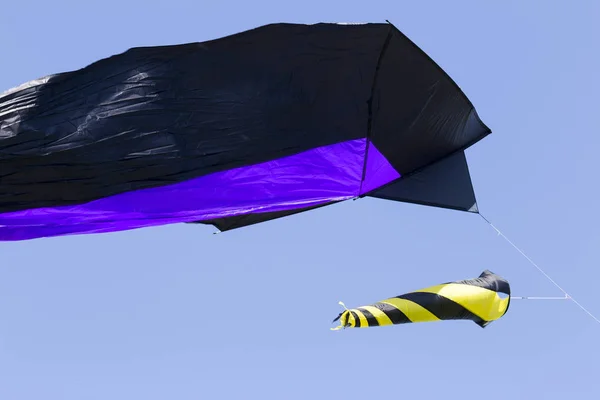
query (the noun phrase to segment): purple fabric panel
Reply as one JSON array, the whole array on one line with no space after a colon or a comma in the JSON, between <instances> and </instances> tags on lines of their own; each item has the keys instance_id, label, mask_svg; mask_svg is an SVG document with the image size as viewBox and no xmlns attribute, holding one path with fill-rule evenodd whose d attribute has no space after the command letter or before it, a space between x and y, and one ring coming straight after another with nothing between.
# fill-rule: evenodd
<instances>
[{"instance_id":1,"label":"purple fabric panel","mask_svg":"<svg viewBox=\"0 0 600 400\"><path fill-rule=\"evenodd\" d=\"M175 217L155 218L146 216L138 218L128 218L129 214L123 217L125 218L100 220L92 222L76 223L71 222L67 223L52 225L38 225L40 226L27 225L0 226L0 241L16 241L34 239L45 237L65 236L70 235L102 233L107 233L149 227L178 223L190 222L203 220L211 218L183 217ZM327 203L329 201L310 203L316 205ZM296 207L288 207L292 209Z\"/></svg>"},{"instance_id":2,"label":"purple fabric panel","mask_svg":"<svg viewBox=\"0 0 600 400\"><path fill-rule=\"evenodd\" d=\"M36 209L0 214L0 240L19 240L75 234L109 232L175 223L197 221L251 213L279 211L318 205L333 201L342 201L358 196L365 154L365 138L314 149L292 156L251 166L221 172L172 185L124 193L79 205ZM399 177L387 161L375 147L370 146L363 193Z\"/></svg>"},{"instance_id":3,"label":"purple fabric panel","mask_svg":"<svg viewBox=\"0 0 600 400\"><path fill-rule=\"evenodd\" d=\"M364 194L395 180L401 177L401 176L375 146L372 142L368 142L369 147L367 155L367 162L365 172L365 178L360 191L360 195Z\"/></svg>"},{"instance_id":4,"label":"purple fabric panel","mask_svg":"<svg viewBox=\"0 0 600 400\"><path fill-rule=\"evenodd\" d=\"M78 233L91 233L117 231L155 225L211 219L255 212L265 212L299 208L352 198L357 194L364 157L365 139L318 148L296 155L252 166L225 171L167 186L124 193L75 206L36 209L0 214L0 240L18 240Z\"/></svg>"}]
</instances>

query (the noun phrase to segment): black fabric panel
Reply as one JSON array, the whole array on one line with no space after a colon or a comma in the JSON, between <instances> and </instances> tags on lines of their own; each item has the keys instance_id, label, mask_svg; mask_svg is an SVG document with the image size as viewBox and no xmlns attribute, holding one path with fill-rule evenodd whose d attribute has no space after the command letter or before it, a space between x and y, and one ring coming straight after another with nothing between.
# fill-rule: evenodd
<instances>
[{"instance_id":1,"label":"black fabric panel","mask_svg":"<svg viewBox=\"0 0 600 400\"><path fill-rule=\"evenodd\" d=\"M394 325L401 324L410 323L412 322L402 311L395 307L385 303L379 302L372 305L372 306L377 308L384 312Z\"/></svg>"},{"instance_id":2,"label":"black fabric panel","mask_svg":"<svg viewBox=\"0 0 600 400\"><path fill-rule=\"evenodd\" d=\"M213 225L222 232L269 221L320 208L337 202L330 202L320 205L291 210L262 213L255 213L238 216L201 221L189 222L192 224L200 224Z\"/></svg>"},{"instance_id":3,"label":"black fabric panel","mask_svg":"<svg viewBox=\"0 0 600 400\"><path fill-rule=\"evenodd\" d=\"M139 48L99 61L81 70L54 75L39 83L19 88L0 96L0 212L82 203L126 191L172 184L206 174L279 158L317 147L366 136L369 132L376 146L403 176L419 170L481 139L489 130L479 119L463 93L435 63L399 31L386 24L343 25L335 24L272 24L216 40L182 45ZM376 81L375 72L380 59Z\"/></svg>"},{"instance_id":4,"label":"black fabric panel","mask_svg":"<svg viewBox=\"0 0 600 400\"><path fill-rule=\"evenodd\" d=\"M498 293L502 293L510 296L511 292L509 282L505 279L499 276L488 270L486 270L481 273L479 277L471 279L458 281L453 283L470 285L479 287L494 291Z\"/></svg>"},{"instance_id":5,"label":"black fabric panel","mask_svg":"<svg viewBox=\"0 0 600 400\"><path fill-rule=\"evenodd\" d=\"M95 63L81 70L51 76L46 82L12 91L0 97L0 212L47 206L75 204L127 191L169 184L210 173L279 158L317 147L366 136L368 116L367 101L370 95L376 65L390 28L388 24L342 25L333 24L273 24L212 41L172 46L137 48Z\"/></svg>"},{"instance_id":6,"label":"black fabric panel","mask_svg":"<svg viewBox=\"0 0 600 400\"><path fill-rule=\"evenodd\" d=\"M438 207L471 212L478 212L475 196L466 158L464 152L460 151L430 166L367 194L371 197Z\"/></svg>"},{"instance_id":7,"label":"black fabric panel","mask_svg":"<svg viewBox=\"0 0 600 400\"><path fill-rule=\"evenodd\" d=\"M401 175L406 175L433 163L480 140L492 131L482 123L469 100L452 79L427 55L398 30L394 28L394 33L380 65L373 101L373 124L371 133L372 141L391 163Z\"/></svg>"},{"instance_id":8,"label":"black fabric panel","mask_svg":"<svg viewBox=\"0 0 600 400\"><path fill-rule=\"evenodd\" d=\"M351 311L350 312L355 320L355 327L360 328L362 323L360 319L356 313L357 312Z\"/></svg>"},{"instance_id":9,"label":"black fabric panel","mask_svg":"<svg viewBox=\"0 0 600 400\"><path fill-rule=\"evenodd\" d=\"M464 320L481 321L481 318L459 304L441 295L425 292L413 292L395 297L411 301L423 307L441 320Z\"/></svg>"},{"instance_id":10,"label":"black fabric panel","mask_svg":"<svg viewBox=\"0 0 600 400\"><path fill-rule=\"evenodd\" d=\"M372 327L379 326L379 322L378 321L372 313L366 309L361 307L357 308L357 310L361 312L365 317L367 321L369 327Z\"/></svg>"}]
</instances>

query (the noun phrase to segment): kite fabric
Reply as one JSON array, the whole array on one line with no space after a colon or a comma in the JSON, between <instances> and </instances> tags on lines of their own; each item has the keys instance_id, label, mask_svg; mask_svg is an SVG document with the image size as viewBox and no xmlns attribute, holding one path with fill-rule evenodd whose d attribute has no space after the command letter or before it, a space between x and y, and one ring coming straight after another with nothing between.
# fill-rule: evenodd
<instances>
[{"instance_id":1,"label":"kite fabric","mask_svg":"<svg viewBox=\"0 0 600 400\"><path fill-rule=\"evenodd\" d=\"M478 278L447 283L430 287L384 300L371 305L346 310L339 315L333 322L340 320L340 325L330 329L337 330L344 328L360 328L421 322L427 322L445 320L472 320L483 329L492 322L500 318L507 312L510 302L510 286L508 281L486 269ZM505 298L500 297L500 293L505 294Z\"/></svg>"},{"instance_id":2,"label":"kite fabric","mask_svg":"<svg viewBox=\"0 0 600 400\"><path fill-rule=\"evenodd\" d=\"M328 23L310 24L275 23L209 41L177 45L133 48L75 71L56 74L21 85L0 95L0 240L20 240L64 235L118 231L175 223L197 223L213 225L222 231L250 225L365 196L478 213L464 150L491 133L463 92L433 60L390 23L342 24Z\"/></svg>"}]
</instances>

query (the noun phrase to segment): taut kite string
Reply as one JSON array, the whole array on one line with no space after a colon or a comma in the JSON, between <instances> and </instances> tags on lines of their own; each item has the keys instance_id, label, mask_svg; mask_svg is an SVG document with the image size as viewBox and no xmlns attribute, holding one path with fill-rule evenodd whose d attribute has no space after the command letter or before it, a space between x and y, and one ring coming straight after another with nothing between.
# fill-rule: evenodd
<instances>
[{"instance_id":1,"label":"taut kite string","mask_svg":"<svg viewBox=\"0 0 600 400\"><path fill-rule=\"evenodd\" d=\"M480 213L481 218L487 223L514 248L532 265L539 271L552 283L561 291L564 293L565 297L511 297L511 299L520 299L543 300L552 300L567 299L572 301L592 318L600 324L600 319L598 318L582 305L575 299L555 281L538 265L534 261L509 239L493 224L484 216Z\"/></svg>"}]
</instances>

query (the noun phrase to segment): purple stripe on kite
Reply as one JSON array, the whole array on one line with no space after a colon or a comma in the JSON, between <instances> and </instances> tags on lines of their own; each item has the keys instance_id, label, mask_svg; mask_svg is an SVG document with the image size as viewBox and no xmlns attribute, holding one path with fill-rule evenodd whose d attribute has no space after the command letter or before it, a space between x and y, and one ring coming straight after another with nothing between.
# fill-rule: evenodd
<instances>
[{"instance_id":1,"label":"purple stripe on kite","mask_svg":"<svg viewBox=\"0 0 600 400\"><path fill-rule=\"evenodd\" d=\"M369 141L368 145L369 147L367 155L367 160L365 172L365 178L360 191L360 195L367 193L399 178L401 176L388 161L379 151L372 142Z\"/></svg>"},{"instance_id":2,"label":"purple stripe on kite","mask_svg":"<svg viewBox=\"0 0 600 400\"><path fill-rule=\"evenodd\" d=\"M349 199L396 179L400 176L374 146L370 145L364 183L360 191L365 151L365 138L322 147L291 156L251 166L220 172L171 185L128 192L78 205L42 208L0 214L0 240L20 240L74 234L110 232L175 223L199 221L246 214L296 209Z\"/></svg>"}]
</instances>

